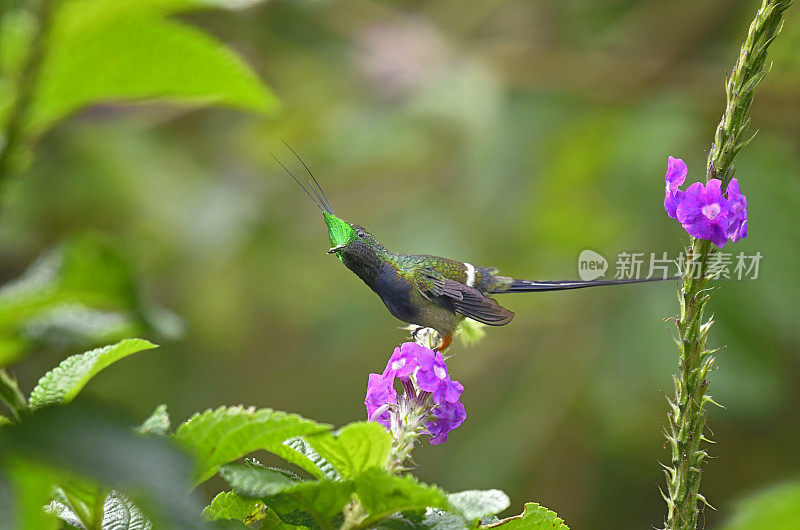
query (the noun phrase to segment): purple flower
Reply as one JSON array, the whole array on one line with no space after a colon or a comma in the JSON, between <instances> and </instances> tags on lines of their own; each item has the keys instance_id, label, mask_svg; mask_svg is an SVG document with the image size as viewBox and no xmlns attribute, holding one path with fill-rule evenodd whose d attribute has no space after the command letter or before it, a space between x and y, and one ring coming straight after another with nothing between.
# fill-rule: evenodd
<instances>
[{"instance_id":1,"label":"purple flower","mask_svg":"<svg viewBox=\"0 0 800 530\"><path fill-rule=\"evenodd\" d=\"M426 432L431 436L430 443L436 445L445 442L449 432L461 425L466 417L465 407L459 400L464 388L458 381L451 380L442 354L415 343L408 342L395 349L383 373L369 375L365 402L368 420L377 422L390 430L396 447L405 447L408 452L414 445L413 440ZM394 387L396 376L403 384L404 392L399 397ZM400 454L399 461L404 461L408 454Z\"/></svg>"},{"instance_id":2,"label":"purple flower","mask_svg":"<svg viewBox=\"0 0 800 530\"><path fill-rule=\"evenodd\" d=\"M711 241L721 249L729 238L733 243L747 235L747 198L741 193L737 179L733 178L729 183L724 197L721 188L722 181L711 178L706 184L694 183L684 191L679 189L686 179L687 167L683 161L670 156L665 177L666 182L664 206L669 216L678 220L687 232L694 237Z\"/></svg>"},{"instance_id":3,"label":"purple flower","mask_svg":"<svg viewBox=\"0 0 800 530\"><path fill-rule=\"evenodd\" d=\"M435 403L440 405L446 402L453 403L457 402L463 391L463 386L458 381L454 381L450 379L442 354L426 348L422 348L418 353L419 370L417 373L417 385L421 390L433 393Z\"/></svg>"},{"instance_id":4,"label":"purple flower","mask_svg":"<svg viewBox=\"0 0 800 530\"><path fill-rule=\"evenodd\" d=\"M418 359L421 350L427 349L413 342L407 342L395 349L388 363L384 372L384 376L391 374L407 381L419 365Z\"/></svg>"},{"instance_id":5,"label":"purple flower","mask_svg":"<svg viewBox=\"0 0 800 530\"><path fill-rule=\"evenodd\" d=\"M731 219L726 234L734 243L747 235L747 204L746 197L741 193L737 178L732 178L726 188L726 193L728 198L730 214Z\"/></svg>"},{"instance_id":6,"label":"purple flower","mask_svg":"<svg viewBox=\"0 0 800 530\"><path fill-rule=\"evenodd\" d=\"M668 162L668 166L665 178L666 182L664 206L670 218L676 218L676 209L683 193L678 187L684 183L687 173L687 167L684 161L670 156Z\"/></svg>"},{"instance_id":7,"label":"purple flower","mask_svg":"<svg viewBox=\"0 0 800 530\"><path fill-rule=\"evenodd\" d=\"M433 445L437 445L445 442L450 431L454 430L462 424L466 417L465 406L459 401L451 403L447 401L433 409L434 420L426 423L426 427L431 437L428 441Z\"/></svg>"},{"instance_id":8,"label":"purple flower","mask_svg":"<svg viewBox=\"0 0 800 530\"><path fill-rule=\"evenodd\" d=\"M391 413L389 405L397 404L397 394L393 386L394 376L389 377L379 374L369 374L365 403L369 421L376 421L388 429L391 423Z\"/></svg>"},{"instance_id":9,"label":"purple flower","mask_svg":"<svg viewBox=\"0 0 800 530\"><path fill-rule=\"evenodd\" d=\"M709 240L721 249L727 241L727 230L730 223L730 214L728 200L722 196L721 181L717 179L710 179L705 186L701 183L695 183L688 187L681 198L676 210L678 220L689 234L696 238Z\"/></svg>"}]
</instances>

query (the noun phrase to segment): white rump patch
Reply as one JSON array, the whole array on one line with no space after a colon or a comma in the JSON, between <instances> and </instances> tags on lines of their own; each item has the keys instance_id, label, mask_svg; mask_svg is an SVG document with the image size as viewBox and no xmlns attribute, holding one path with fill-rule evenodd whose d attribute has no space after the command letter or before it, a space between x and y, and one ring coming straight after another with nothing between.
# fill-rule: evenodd
<instances>
[{"instance_id":1,"label":"white rump patch","mask_svg":"<svg viewBox=\"0 0 800 530\"><path fill-rule=\"evenodd\" d=\"M474 287L476 276L475 271L475 267L470 264L465 262L465 271L467 276L466 283L469 287Z\"/></svg>"}]
</instances>

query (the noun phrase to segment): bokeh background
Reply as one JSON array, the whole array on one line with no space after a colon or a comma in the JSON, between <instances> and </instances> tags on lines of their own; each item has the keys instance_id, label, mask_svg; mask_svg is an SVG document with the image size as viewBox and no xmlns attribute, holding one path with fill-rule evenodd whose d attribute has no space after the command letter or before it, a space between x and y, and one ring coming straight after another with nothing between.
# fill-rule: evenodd
<instances>
[{"instance_id":1,"label":"bokeh background","mask_svg":"<svg viewBox=\"0 0 800 530\"><path fill-rule=\"evenodd\" d=\"M444 255L534 279L575 278L579 251L590 248L612 259L620 251L679 253L688 235L662 211L663 176L668 154L686 159L692 179L702 179L709 144L724 104L724 84L757 3L753 1L520 0L342 1L271 1L238 11L194 14L184 19L208 31L241 54L281 101L268 117L223 109L99 106L59 125L38 144L33 165L6 188L0 220L0 280L16 277L37 255L70 236L90 232L112 241L130 259L148 295L183 320L183 334L105 371L86 391L140 419L164 402L177 422L204 408L239 403L286 410L338 425L364 418L363 395L368 373L379 371L404 334L373 293L331 256L320 213L271 158L270 151L296 171L301 168L280 140L293 146L315 172L339 215L367 227L391 249ZM417 448L418 476L450 490L497 487L509 493L514 514L530 499L557 511L574 528L645 528L662 523L665 509L658 490L667 453L661 432L677 356L667 319L678 311L674 284L668 283L561 293L506 296L501 301L518 314L511 326L494 328L474 347L457 344L449 369L464 385L468 421L442 446ZM800 475L800 332L796 302L800 291L800 9L788 10L785 31L770 50L775 66L758 91L751 117L759 136L739 155L737 174L750 204L749 236L731 249L764 255L758 280L722 283L712 302L716 322L710 343L721 346L710 392L725 409L711 408L709 424L717 441L703 480L703 493L722 513L705 510L702 521L713 527L743 495ZM62 350L44 348L14 368L23 388L31 389L39 375L65 356Z\"/></svg>"}]
</instances>

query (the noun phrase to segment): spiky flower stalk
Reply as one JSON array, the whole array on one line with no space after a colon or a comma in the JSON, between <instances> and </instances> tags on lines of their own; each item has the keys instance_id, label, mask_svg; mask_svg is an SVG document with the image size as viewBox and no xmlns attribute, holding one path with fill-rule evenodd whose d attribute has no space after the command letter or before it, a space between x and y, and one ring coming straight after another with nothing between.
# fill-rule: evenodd
<instances>
[{"instance_id":1,"label":"spiky flower stalk","mask_svg":"<svg viewBox=\"0 0 800 530\"><path fill-rule=\"evenodd\" d=\"M670 409L665 433L671 448L671 464L665 467L667 490L663 495L668 506L666 525L667 530L694 530L697 526L700 503L708 504L699 491L702 475L702 466L708 455L702 444L710 441L704 434L706 423L705 404L714 402L708 392L708 374L715 365L714 350L707 349L707 337L714 320L704 320L704 314L713 288L712 275L708 274L708 260L715 250L710 241L693 238L687 253L687 263L678 292L680 314L677 321L680 374L673 377L676 391L674 399L669 401ZM752 23L736 64L726 85L727 101L726 109L717 128L708 159L706 181L716 177L726 186L733 174L735 154L753 138L747 136L749 121L746 114L753 100L755 87L767 73L766 50L781 30L783 12L791 5L791 0L764 0Z\"/></svg>"}]
</instances>

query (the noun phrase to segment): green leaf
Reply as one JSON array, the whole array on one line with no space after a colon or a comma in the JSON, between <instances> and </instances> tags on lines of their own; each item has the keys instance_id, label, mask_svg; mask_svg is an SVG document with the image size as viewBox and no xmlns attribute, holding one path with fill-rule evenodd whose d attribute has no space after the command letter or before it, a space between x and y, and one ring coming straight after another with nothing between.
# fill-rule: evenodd
<instances>
[{"instance_id":1,"label":"green leaf","mask_svg":"<svg viewBox=\"0 0 800 530\"><path fill-rule=\"evenodd\" d=\"M326 479L304 482L290 472L264 466L252 460L245 465L231 464L220 467L220 474L233 488L238 495L247 498L260 498L281 515L298 511L307 513L322 526L327 526L331 519L338 514L349 501L353 490L353 484L349 481L342 482Z\"/></svg>"},{"instance_id":2,"label":"green leaf","mask_svg":"<svg viewBox=\"0 0 800 530\"><path fill-rule=\"evenodd\" d=\"M503 511L510 505L510 499L505 493L499 490L493 489L491 490L472 490L464 491L447 495L447 498L452 507L467 520L470 521L490 515L494 515Z\"/></svg>"},{"instance_id":3,"label":"green leaf","mask_svg":"<svg viewBox=\"0 0 800 530\"><path fill-rule=\"evenodd\" d=\"M448 510L452 509L444 492L437 487L418 482L412 475L398 476L376 468L370 468L358 476L355 480L355 490L364 506L370 514L368 521L377 521L396 512L423 510L428 507Z\"/></svg>"},{"instance_id":4,"label":"green leaf","mask_svg":"<svg viewBox=\"0 0 800 530\"><path fill-rule=\"evenodd\" d=\"M284 459L297 465L310 473L317 478L325 477L333 480L341 480L341 476L331 463L320 456L308 443L303 437L294 437L283 442L283 445L295 452L298 455L281 455Z\"/></svg>"},{"instance_id":5,"label":"green leaf","mask_svg":"<svg viewBox=\"0 0 800 530\"><path fill-rule=\"evenodd\" d=\"M798 521L800 521L800 481L795 481L766 489L751 496L738 503L732 516L727 523L721 526L721 530L791 530L797 528Z\"/></svg>"},{"instance_id":6,"label":"green leaf","mask_svg":"<svg viewBox=\"0 0 800 530\"><path fill-rule=\"evenodd\" d=\"M293 437L286 440L279 445L273 447L270 452L280 457L290 463L294 464L308 472L315 477L320 478L327 475L320 470L312 459L311 453L301 453L291 446L299 447L298 443L293 443L292 440L301 439L303 437ZM318 464L324 467L324 463L321 459ZM330 471L337 472L328 464ZM325 427L330 429L330 426ZM331 476L330 478L337 478Z\"/></svg>"},{"instance_id":7,"label":"green leaf","mask_svg":"<svg viewBox=\"0 0 800 530\"><path fill-rule=\"evenodd\" d=\"M103 512L100 525L100 530L153 530L153 524L137 506L126 496L113 489L104 499L102 506ZM96 528L96 523L93 514L91 518L79 517L73 504L65 503L62 499L53 501L44 509L57 516L70 525L80 528ZM60 495L56 494L57 500Z\"/></svg>"},{"instance_id":8,"label":"green leaf","mask_svg":"<svg viewBox=\"0 0 800 530\"><path fill-rule=\"evenodd\" d=\"M255 499L246 499L240 496L234 491L220 492L212 501L210 505L203 509L202 515L208 520L237 520L246 524L250 524L261 520L268 516L268 510L279 522L280 520L275 513L267 508L262 501Z\"/></svg>"},{"instance_id":9,"label":"green leaf","mask_svg":"<svg viewBox=\"0 0 800 530\"><path fill-rule=\"evenodd\" d=\"M81 354L74 355L61 362L59 366L45 374L40 380L32 392L29 401L30 407L34 410L48 405L71 402L92 377L111 364L127 356L140 351L158 347L148 341L141 339L126 339L118 343L100 348Z\"/></svg>"},{"instance_id":10,"label":"green leaf","mask_svg":"<svg viewBox=\"0 0 800 530\"><path fill-rule=\"evenodd\" d=\"M272 496L289 489L300 482L298 477L286 471L267 467L253 461L248 461L246 465L236 464L228 464L221 467L219 473L238 494L250 498L258 498Z\"/></svg>"},{"instance_id":11,"label":"green leaf","mask_svg":"<svg viewBox=\"0 0 800 530\"><path fill-rule=\"evenodd\" d=\"M73 238L42 254L35 263L28 268L20 278L4 286L0 291L0 304L4 321L12 311L38 310L43 301L72 301L93 302L101 306L109 305L131 297L134 284L129 267L118 251L104 238L98 235L87 235ZM67 295L84 295L79 300Z\"/></svg>"},{"instance_id":12,"label":"green leaf","mask_svg":"<svg viewBox=\"0 0 800 530\"><path fill-rule=\"evenodd\" d=\"M499 522L479 527L482 528L496 528L501 527L505 530L521 529L528 530L569 530L568 526L564 524L563 520L557 516L557 514L541 506L537 503L526 503L523 514L498 521Z\"/></svg>"},{"instance_id":13,"label":"green leaf","mask_svg":"<svg viewBox=\"0 0 800 530\"><path fill-rule=\"evenodd\" d=\"M41 508L49 503L52 487L58 475L50 468L26 459L12 457L2 463L0 474L0 526L5 524L4 528L11 528L19 530L52 530L58 527L58 519ZM14 429L7 428L3 431L5 436Z\"/></svg>"},{"instance_id":14,"label":"green leaf","mask_svg":"<svg viewBox=\"0 0 800 530\"><path fill-rule=\"evenodd\" d=\"M91 527L98 518L98 511L102 509L102 500L106 497L106 492L101 490L95 482L81 479L76 477L66 477L59 480L58 486L54 488L53 499L64 508L59 516L63 519L71 517L77 518L84 527Z\"/></svg>"},{"instance_id":15,"label":"green leaf","mask_svg":"<svg viewBox=\"0 0 800 530\"><path fill-rule=\"evenodd\" d=\"M170 427L170 419L167 412L167 408L165 404L160 404L154 411L136 430L140 433L145 434L155 434L161 436L165 436L169 433Z\"/></svg>"},{"instance_id":16,"label":"green leaf","mask_svg":"<svg viewBox=\"0 0 800 530\"><path fill-rule=\"evenodd\" d=\"M384 469L387 463L391 449L391 436L385 428L376 422L360 422L347 425L339 431L336 436L327 432L305 438L309 444L323 459L333 465L345 479L355 477L365 470L374 467Z\"/></svg>"},{"instance_id":17,"label":"green leaf","mask_svg":"<svg viewBox=\"0 0 800 530\"><path fill-rule=\"evenodd\" d=\"M303 529L308 527L285 523L275 511L265 505L262 501L255 499L246 499L240 496L234 491L220 492L213 500L211 504L203 510L203 516L208 520L214 521L221 520L237 520L248 526L260 521L259 530L280 530Z\"/></svg>"},{"instance_id":18,"label":"green leaf","mask_svg":"<svg viewBox=\"0 0 800 530\"><path fill-rule=\"evenodd\" d=\"M470 525L460 516L437 509L426 509L425 511L409 512L399 514L395 514L381 521L374 527L379 530L462 530L466 528L475 528L477 525Z\"/></svg>"},{"instance_id":19,"label":"green leaf","mask_svg":"<svg viewBox=\"0 0 800 530\"><path fill-rule=\"evenodd\" d=\"M143 301L138 282L123 255L103 236L88 234L73 238L46 252L17 279L0 288L0 366L5 366L36 346L45 346L61 350L66 348L92 346L113 342L153 328L159 335L170 337L180 334L181 326L179 319L164 309Z\"/></svg>"},{"instance_id":20,"label":"green leaf","mask_svg":"<svg viewBox=\"0 0 800 530\"><path fill-rule=\"evenodd\" d=\"M215 474L220 466L244 456L256 450L263 449L283 456L283 454L298 454L281 443L286 440L296 436L312 434L327 430L331 427L292 414L266 409L245 408L241 406L223 407L196 414L177 429L174 438L196 456L197 464L195 479L197 483L203 482Z\"/></svg>"},{"instance_id":21,"label":"green leaf","mask_svg":"<svg viewBox=\"0 0 800 530\"><path fill-rule=\"evenodd\" d=\"M44 511L57 517L72 527L80 528L85 528L85 526L81 520L74 511L71 510L68 506L61 502L53 499L49 504L44 507Z\"/></svg>"},{"instance_id":22,"label":"green leaf","mask_svg":"<svg viewBox=\"0 0 800 530\"><path fill-rule=\"evenodd\" d=\"M112 491L106 498L103 506L104 512L101 527L102 530L153 530L153 524L144 514L128 497L121 493L116 491Z\"/></svg>"},{"instance_id":23,"label":"green leaf","mask_svg":"<svg viewBox=\"0 0 800 530\"><path fill-rule=\"evenodd\" d=\"M122 311L109 311L90 308L80 304L65 303L51 308L43 308L41 312L31 317L25 322L21 332L30 344L54 347L58 349L67 349L71 345L84 346L113 342L126 335L134 335L141 329L132 315Z\"/></svg>"},{"instance_id":24,"label":"green leaf","mask_svg":"<svg viewBox=\"0 0 800 530\"><path fill-rule=\"evenodd\" d=\"M320 526L329 527L332 519L339 514L350 501L354 485L350 482L333 481L328 479L322 479L317 481L299 482L292 486L285 489L279 494L263 499L266 504L280 514L286 514L297 510L308 513Z\"/></svg>"},{"instance_id":25,"label":"green leaf","mask_svg":"<svg viewBox=\"0 0 800 530\"><path fill-rule=\"evenodd\" d=\"M103 487L125 493L148 515L156 527L183 528L204 528L204 523L199 515L203 506L191 491L192 462L169 439L136 434L128 424L94 408L76 402L68 406L44 408L29 416L19 425L5 427L0 442L0 465L15 458L38 462L61 474L48 485L48 495L54 484L63 482L63 475L84 477L95 481ZM46 498L38 506L38 510L48 502ZM19 474L12 471L11 475L18 478Z\"/></svg>"},{"instance_id":26,"label":"green leaf","mask_svg":"<svg viewBox=\"0 0 800 530\"><path fill-rule=\"evenodd\" d=\"M200 31L175 20L165 18L166 14L201 6L205 3L184 1L84 0L65 0L60 3L54 19L31 111L30 126L35 132L40 132L52 124L84 106L101 101L117 102L156 99L195 104L221 104L264 112L275 106L275 99L243 61L213 38Z\"/></svg>"},{"instance_id":27,"label":"green leaf","mask_svg":"<svg viewBox=\"0 0 800 530\"><path fill-rule=\"evenodd\" d=\"M4 81L17 78L22 70L37 23L32 14L26 9L14 9L7 5L0 20L0 70L3 74ZM3 118L0 123L6 123ZM1 113L0 117L5 118Z\"/></svg>"}]
</instances>

